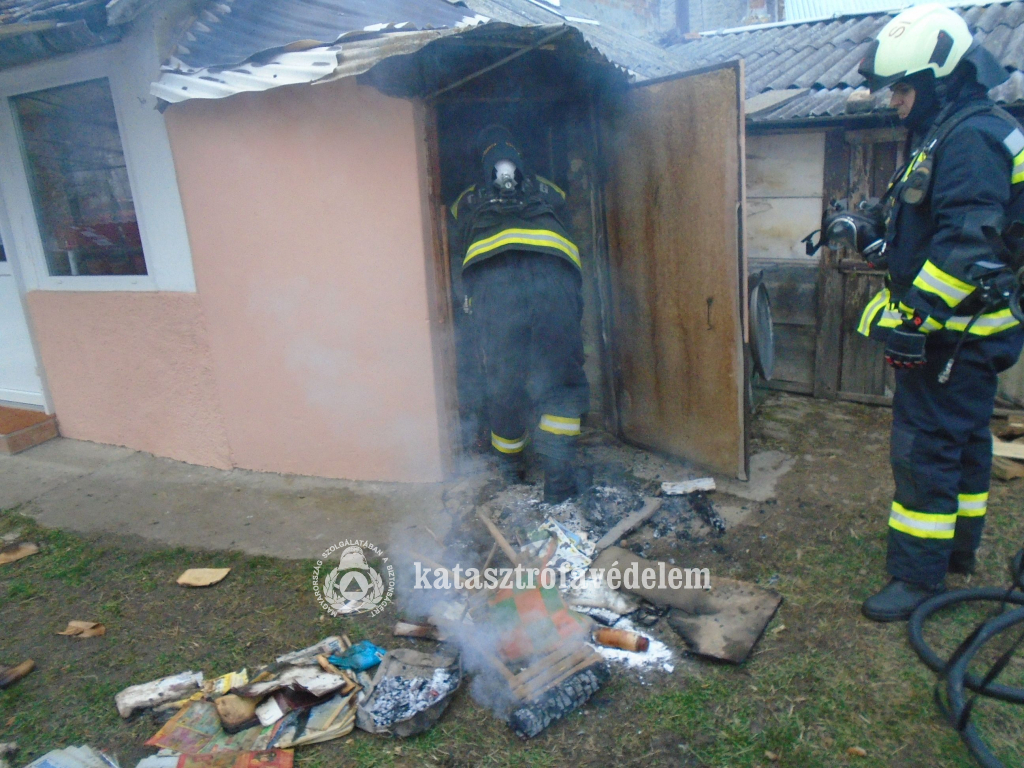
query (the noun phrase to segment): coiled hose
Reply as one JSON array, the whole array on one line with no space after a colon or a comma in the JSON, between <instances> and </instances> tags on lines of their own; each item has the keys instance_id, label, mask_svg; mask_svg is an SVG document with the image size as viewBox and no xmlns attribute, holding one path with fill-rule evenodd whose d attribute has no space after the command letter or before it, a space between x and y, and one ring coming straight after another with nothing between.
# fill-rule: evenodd
<instances>
[{"instance_id":1,"label":"coiled hose","mask_svg":"<svg viewBox=\"0 0 1024 768\"><path fill-rule=\"evenodd\" d=\"M1011 567L1013 579L1009 589L994 587L959 590L940 594L919 606L908 623L910 643L926 665L945 679L948 705L944 705L938 685L936 689L936 704L958 732L971 753L984 768L1004 768L1002 763L987 746L970 719L976 697L980 695L1018 704L1024 703L1024 687L1004 685L994 681L1006 667L1018 647L1024 644L1024 631L983 677L968 673L967 668L983 646L1001 633L1018 626L1024 627L1024 592L1016 590L1024 590L1024 549L1015 556ZM949 660L943 661L923 638L924 623L937 612L951 606L970 602L991 602L999 604L997 612L974 630L953 653ZM1023 606L1005 612L1007 605ZM976 694L968 699L967 690Z\"/></svg>"}]
</instances>

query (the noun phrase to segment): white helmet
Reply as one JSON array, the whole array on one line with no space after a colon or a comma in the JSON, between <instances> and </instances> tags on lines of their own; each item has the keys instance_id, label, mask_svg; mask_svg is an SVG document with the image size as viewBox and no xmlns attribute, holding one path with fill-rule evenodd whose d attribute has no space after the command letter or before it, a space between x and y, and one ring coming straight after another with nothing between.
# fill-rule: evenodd
<instances>
[{"instance_id":1,"label":"white helmet","mask_svg":"<svg viewBox=\"0 0 1024 768\"><path fill-rule=\"evenodd\" d=\"M936 78L949 76L972 47L978 47L965 21L954 11L939 4L922 4L901 12L885 25L871 45L859 68L860 75L864 76L871 91L877 91L913 74L931 70Z\"/></svg>"}]
</instances>

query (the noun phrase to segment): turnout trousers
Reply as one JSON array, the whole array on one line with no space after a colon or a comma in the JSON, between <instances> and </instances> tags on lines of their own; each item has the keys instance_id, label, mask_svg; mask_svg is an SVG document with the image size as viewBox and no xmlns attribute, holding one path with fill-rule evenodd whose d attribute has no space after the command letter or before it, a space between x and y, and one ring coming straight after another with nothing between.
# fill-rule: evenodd
<instances>
[{"instance_id":1,"label":"turnout trousers","mask_svg":"<svg viewBox=\"0 0 1024 768\"><path fill-rule=\"evenodd\" d=\"M512 251L499 254L466 269L463 274L472 296L472 315L478 331L486 394L486 411L494 450L510 459L523 451L532 428L535 452L558 462L574 461L581 416L589 407L589 389L583 368L582 313L582 279L580 271L563 259L540 253Z\"/></svg>"},{"instance_id":2,"label":"turnout trousers","mask_svg":"<svg viewBox=\"0 0 1024 768\"><path fill-rule=\"evenodd\" d=\"M943 582L952 552L973 552L979 545L987 509L992 459L992 441L989 427L997 388L997 374L1016 362L1024 342L1024 330L1017 328L986 337L965 339L947 384L939 384L938 377L953 353L956 337L951 333L937 331L927 344L927 363L919 369L897 370L890 452L895 489L889 520L887 564L888 573L901 580L929 586Z\"/></svg>"}]
</instances>

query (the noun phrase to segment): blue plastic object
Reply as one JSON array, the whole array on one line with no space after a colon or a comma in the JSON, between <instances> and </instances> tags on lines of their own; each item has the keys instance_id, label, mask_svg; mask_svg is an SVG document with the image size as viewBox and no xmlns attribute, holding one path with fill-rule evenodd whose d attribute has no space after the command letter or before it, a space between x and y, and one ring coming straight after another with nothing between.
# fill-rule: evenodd
<instances>
[{"instance_id":1,"label":"blue plastic object","mask_svg":"<svg viewBox=\"0 0 1024 768\"><path fill-rule=\"evenodd\" d=\"M362 641L353 645L340 656L330 655L328 661L336 667L356 671L362 671L377 666L385 656L386 650L368 641Z\"/></svg>"}]
</instances>

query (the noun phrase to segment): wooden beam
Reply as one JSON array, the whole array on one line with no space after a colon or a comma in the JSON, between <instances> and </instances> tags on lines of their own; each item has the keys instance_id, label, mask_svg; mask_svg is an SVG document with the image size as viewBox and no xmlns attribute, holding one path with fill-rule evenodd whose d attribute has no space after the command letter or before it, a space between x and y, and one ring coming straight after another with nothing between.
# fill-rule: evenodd
<instances>
[{"instance_id":1,"label":"wooden beam","mask_svg":"<svg viewBox=\"0 0 1024 768\"><path fill-rule=\"evenodd\" d=\"M818 327L815 348L813 394L815 398L835 399L839 390L841 365L843 297L843 278L838 268L840 255L827 248L821 250L817 296L817 319ZM824 180L823 190L826 203L832 199L838 199L846 196L849 184L850 148L843 140L843 131L838 130L827 132L825 145Z\"/></svg>"}]
</instances>

